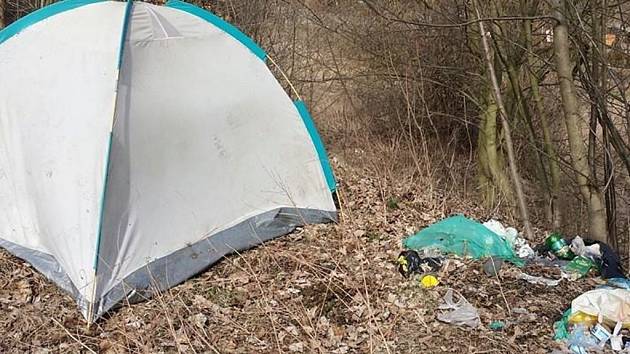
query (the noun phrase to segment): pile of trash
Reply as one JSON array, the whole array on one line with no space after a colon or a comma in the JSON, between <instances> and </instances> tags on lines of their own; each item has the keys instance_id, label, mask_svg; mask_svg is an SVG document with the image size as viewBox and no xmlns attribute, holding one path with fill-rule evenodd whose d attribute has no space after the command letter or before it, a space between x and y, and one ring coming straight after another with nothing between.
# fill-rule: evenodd
<instances>
[{"instance_id":1,"label":"pile of trash","mask_svg":"<svg viewBox=\"0 0 630 354\"><path fill-rule=\"evenodd\" d=\"M432 254L433 269L436 265L435 260L448 255L478 259L488 258L493 266L501 265L503 261L508 261L519 267L528 264L538 264L549 267L561 268L562 279L550 279L537 277L523 273L518 277L529 282L551 286L555 286L563 279L575 280L585 276L592 270L599 271L604 279L624 277L619 257L607 244L577 237L567 240L557 233L553 233L547 237L544 243L533 248L529 244L514 228L505 226L496 220L489 220L483 224L460 215L455 215L440 221L405 239L403 244L406 249L420 251L424 256L418 258L427 259L426 254ZM418 270L411 264L411 272Z\"/></svg>"},{"instance_id":2,"label":"pile of trash","mask_svg":"<svg viewBox=\"0 0 630 354\"><path fill-rule=\"evenodd\" d=\"M518 236L507 236L507 231L505 237L501 237L490 228L460 215L455 215L440 221L407 238L402 242L406 249L427 251L432 250L445 254L453 254L462 257L471 257L475 259L490 257L495 257L510 261L517 265L524 265L523 260L514 252L513 243ZM510 230L510 235L514 234Z\"/></svg>"},{"instance_id":3,"label":"pile of trash","mask_svg":"<svg viewBox=\"0 0 630 354\"><path fill-rule=\"evenodd\" d=\"M569 350L574 353L587 353L591 350L603 348L608 345L614 350L630 349L630 282L624 274L619 257L607 244L577 236L568 240L558 233L550 233L542 244L532 247L525 238L521 237L515 228L505 226L495 219L480 223L460 215L455 215L442 220L405 239L403 243L406 250L401 252L397 260L399 271L406 279L417 273L423 288L432 288L440 284L439 271L449 258L466 257L477 259L486 259L482 270L489 276L497 276L506 261L517 267L516 278L535 284L546 286L556 286L563 281L574 281L598 272L603 279L608 279L607 285L585 292L573 300L572 305L554 326L556 340L565 341ZM452 324L478 327L481 323L477 309L455 290L448 288L439 309L444 310L436 319ZM525 266L534 266L555 271L559 275L553 278L528 274L522 271ZM495 321L488 325L493 330L500 330L506 323Z\"/></svg>"},{"instance_id":4,"label":"pile of trash","mask_svg":"<svg viewBox=\"0 0 630 354\"><path fill-rule=\"evenodd\" d=\"M616 278L608 281L607 285L586 292L575 298L571 304L571 308L566 311L561 319L554 324L554 339L562 341L566 340L570 351L574 353L586 353L590 350L597 350L602 349L608 345L615 351L630 350L630 284L626 278Z\"/></svg>"}]
</instances>

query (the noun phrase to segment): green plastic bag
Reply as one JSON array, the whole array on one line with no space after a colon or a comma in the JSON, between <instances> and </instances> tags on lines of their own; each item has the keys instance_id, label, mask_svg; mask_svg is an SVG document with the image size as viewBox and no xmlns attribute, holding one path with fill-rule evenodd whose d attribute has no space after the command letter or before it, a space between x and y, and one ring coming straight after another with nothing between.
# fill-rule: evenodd
<instances>
[{"instance_id":1,"label":"green plastic bag","mask_svg":"<svg viewBox=\"0 0 630 354\"><path fill-rule=\"evenodd\" d=\"M571 308L570 308L564 312L562 318L554 323L553 327L554 331L554 335L553 339L557 341L564 340L569 337L568 326L568 319L571 314Z\"/></svg>"},{"instance_id":2,"label":"green plastic bag","mask_svg":"<svg viewBox=\"0 0 630 354\"><path fill-rule=\"evenodd\" d=\"M455 254L463 257L469 256L475 259L479 259L492 256L507 260L519 266L523 265L524 261L516 256L508 241L491 231L480 223L469 219L461 215L457 215L442 220L422 230L416 234L409 237L402 242L405 248L418 250L425 249L437 249L445 253Z\"/></svg>"}]
</instances>

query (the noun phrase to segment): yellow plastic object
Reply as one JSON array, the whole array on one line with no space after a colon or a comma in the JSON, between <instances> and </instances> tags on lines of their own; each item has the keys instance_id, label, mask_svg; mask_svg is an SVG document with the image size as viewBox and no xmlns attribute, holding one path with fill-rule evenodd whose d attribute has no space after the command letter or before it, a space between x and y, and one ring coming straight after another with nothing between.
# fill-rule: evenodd
<instances>
[{"instance_id":1,"label":"yellow plastic object","mask_svg":"<svg viewBox=\"0 0 630 354\"><path fill-rule=\"evenodd\" d=\"M591 327L595 325L599 322L597 316L590 315L580 311L579 311L569 316L568 323L573 325L578 324L583 324L588 327ZM617 324L613 321L605 319L604 318L604 323L612 328ZM630 322L622 322L622 328L626 329L630 329Z\"/></svg>"},{"instance_id":2,"label":"yellow plastic object","mask_svg":"<svg viewBox=\"0 0 630 354\"><path fill-rule=\"evenodd\" d=\"M598 319L597 316L590 315L580 311L578 311L569 316L568 321L571 324L583 324L587 326L588 327L592 326L598 323Z\"/></svg>"},{"instance_id":3,"label":"yellow plastic object","mask_svg":"<svg viewBox=\"0 0 630 354\"><path fill-rule=\"evenodd\" d=\"M586 292L574 299L571 304L572 312L575 313L581 312L591 316L595 316L605 324L613 328L620 322L623 328L628 328L630 324L630 290L626 289L598 288Z\"/></svg>"},{"instance_id":4,"label":"yellow plastic object","mask_svg":"<svg viewBox=\"0 0 630 354\"><path fill-rule=\"evenodd\" d=\"M426 275L420 279L422 280L420 281L423 287L429 289L434 287L438 285L440 283L439 282L438 278L433 275Z\"/></svg>"},{"instance_id":5,"label":"yellow plastic object","mask_svg":"<svg viewBox=\"0 0 630 354\"><path fill-rule=\"evenodd\" d=\"M406 273L408 272L408 263L407 259L403 256L402 255L398 257L397 262L402 268L403 272Z\"/></svg>"}]
</instances>

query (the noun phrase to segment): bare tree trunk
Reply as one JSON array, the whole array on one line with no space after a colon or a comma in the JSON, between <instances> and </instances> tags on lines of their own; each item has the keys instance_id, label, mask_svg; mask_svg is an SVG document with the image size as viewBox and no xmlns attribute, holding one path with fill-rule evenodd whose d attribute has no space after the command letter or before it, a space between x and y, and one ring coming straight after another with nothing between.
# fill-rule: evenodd
<instances>
[{"instance_id":1,"label":"bare tree trunk","mask_svg":"<svg viewBox=\"0 0 630 354\"><path fill-rule=\"evenodd\" d=\"M526 237L532 240L534 236L529 217L528 211L516 162L511 135L510 127L507 120L507 113L502 98L494 67L483 21L479 21L479 27L488 70L489 78L494 89L495 99L501 118L502 126L505 139L508 156L510 170L510 174L514 187ZM478 19L482 18L477 7L476 14Z\"/></svg>"},{"instance_id":2,"label":"bare tree trunk","mask_svg":"<svg viewBox=\"0 0 630 354\"><path fill-rule=\"evenodd\" d=\"M556 22L553 32L554 54L556 63L566 127L569 141L571 158L573 167L576 172L579 189L588 206L590 237L606 243L608 233L605 207L601 193L592 182L592 175L589 167L588 156L580 129L577 99L572 74L572 65L570 59L568 29L564 15L564 0L552 0Z\"/></svg>"},{"instance_id":3,"label":"bare tree trunk","mask_svg":"<svg viewBox=\"0 0 630 354\"><path fill-rule=\"evenodd\" d=\"M541 148L540 140L535 130L533 123L532 115L521 86L520 81L522 66L516 67L509 60L505 60L511 89L515 102L516 110L516 116L519 116L525 128L527 138L531 147L531 155L532 161L535 166L535 170L538 184L542 185L541 189L550 201L552 198L551 185L544 164L544 155ZM544 208L550 222L553 218L551 204L549 201Z\"/></svg>"},{"instance_id":4,"label":"bare tree trunk","mask_svg":"<svg viewBox=\"0 0 630 354\"><path fill-rule=\"evenodd\" d=\"M596 99L595 106L599 124L602 124L602 138L604 158L604 181L605 185L604 194L606 209L608 236L608 242L614 249L618 249L618 244L616 236L616 194L614 166L614 162L612 156L613 149L609 141L609 130L605 124L603 124L603 119L609 119L609 115L607 98L608 82L608 69L605 43L605 39L607 24L606 14L607 8L607 0L600 0L592 2L593 38L598 49L592 51L594 55L593 62L593 84L595 85Z\"/></svg>"},{"instance_id":5,"label":"bare tree trunk","mask_svg":"<svg viewBox=\"0 0 630 354\"><path fill-rule=\"evenodd\" d=\"M543 136L544 148L551 181L549 200L549 205L551 217L551 222L554 230L559 230L562 222L562 214L558 203L560 187L560 171L557 154L553 145L551 131L548 118L545 113L539 86L539 80L535 71L532 33L531 32L531 21L525 21L524 26L525 27L527 55L528 71L535 111L540 120Z\"/></svg>"},{"instance_id":6,"label":"bare tree trunk","mask_svg":"<svg viewBox=\"0 0 630 354\"><path fill-rule=\"evenodd\" d=\"M496 195L495 188L497 188L503 196L511 202L513 201L513 194L507 176L505 175L502 161L499 151L499 138L497 135L497 107L491 89L485 94L484 105L484 110L481 116L480 128L478 142L478 153L480 186L484 193L484 200L487 207L493 207L496 200Z\"/></svg>"},{"instance_id":7,"label":"bare tree trunk","mask_svg":"<svg viewBox=\"0 0 630 354\"><path fill-rule=\"evenodd\" d=\"M494 116L496 122L496 105L492 116L488 102L483 107L480 117L478 139L477 143L478 179L479 188L481 192L484 205L489 209L494 205L496 192L492 177L489 161L490 156L489 151L489 146L488 142L489 138L486 132L490 117Z\"/></svg>"}]
</instances>

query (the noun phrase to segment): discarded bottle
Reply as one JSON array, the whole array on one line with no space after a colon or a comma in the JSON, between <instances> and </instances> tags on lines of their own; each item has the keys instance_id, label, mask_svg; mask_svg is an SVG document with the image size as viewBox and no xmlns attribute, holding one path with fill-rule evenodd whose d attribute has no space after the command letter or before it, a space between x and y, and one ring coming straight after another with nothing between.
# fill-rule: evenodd
<instances>
[{"instance_id":1,"label":"discarded bottle","mask_svg":"<svg viewBox=\"0 0 630 354\"><path fill-rule=\"evenodd\" d=\"M555 233L550 234L545 241L546 244L553 253L560 258L570 260L575 258L575 254L571 250L569 246L564 239L559 233Z\"/></svg>"}]
</instances>

